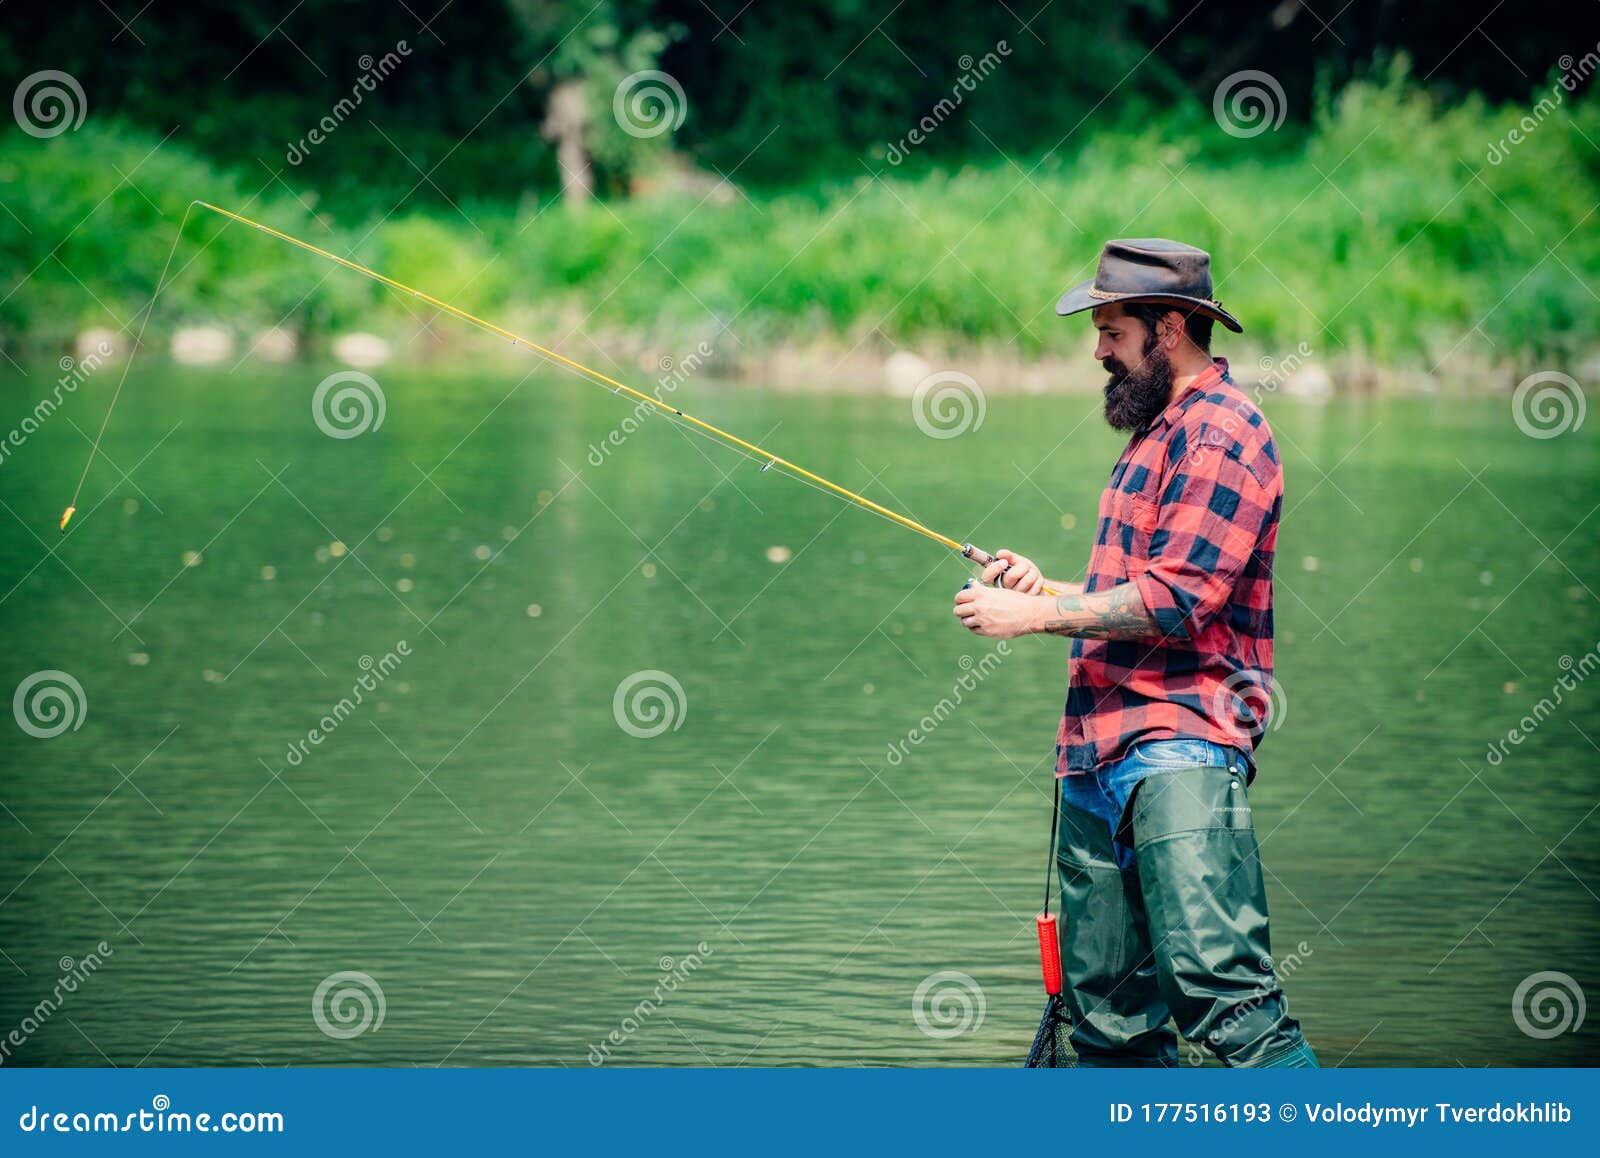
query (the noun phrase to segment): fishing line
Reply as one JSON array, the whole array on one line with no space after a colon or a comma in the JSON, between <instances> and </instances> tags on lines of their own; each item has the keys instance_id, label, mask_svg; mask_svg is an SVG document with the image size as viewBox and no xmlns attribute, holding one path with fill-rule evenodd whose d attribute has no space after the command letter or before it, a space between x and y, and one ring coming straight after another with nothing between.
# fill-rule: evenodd
<instances>
[{"instance_id":1,"label":"fishing line","mask_svg":"<svg viewBox=\"0 0 1600 1158\"><path fill-rule=\"evenodd\" d=\"M89 470L96 455L135 357L141 346L144 332L163 286L185 226L196 202L191 202L187 208L164 264L154 292L146 308L128 358L120 375L109 406L104 416L70 500L60 519L59 530L64 533L74 512Z\"/></svg>"},{"instance_id":2,"label":"fishing line","mask_svg":"<svg viewBox=\"0 0 1600 1158\"><path fill-rule=\"evenodd\" d=\"M1047 864L1043 912L1036 918L1043 982L1047 995L1047 1002L1035 1037L1024 1064L1025 1068L1076 1068L1077 1058L1071 1043L1072 1020L1070 1010L1063 995L1063 978L1057 917L1050 912L1051 883L1056 874L1057 846L1061 808L1061 784L1052 776L1053 807L1050 844L1047 850Z\"/></svg>"},{"instance_id":3,"label":"fishing line","mask_svg":"<svg viewBox=\"0 0 1600 1158\"><path fill-rule=\"evenodd\" d=\"M744 460L765 466L771 461L750 454L737 447L729 447ZM795 481L826 496L833 497L833 492L826 490L803 477L790 475ZM693 427L680 427L687 433L698 435L718 445L724 446L729 445ZM893 521L874 510L863 508L870 514L894 525ZM978 550L974 548L974 555Z\"/></svg>"},{"instance_id":4,"label":"fishing line","mask_svg":"<svg viewBox=\"0 0 1600 1158\"><path fill-rule=\"evenodd\" d=\"M72 497L61 518L60 529L63 533L75 510L85 478L98 450L158 297L185 226L196 205L351 270L367 278L422 301L469 324L528 349L611 390L612 394L625 394L677 420L687 428L711 437L762 464L762 474L776 466L795 478L945 546L981 566L995 561L995 557L971 544L961 542L810 471L782 457L549 348L358 263L235 212L197 199L189 204L141 324L140 329Z\"/></svg>"}]
</instances>

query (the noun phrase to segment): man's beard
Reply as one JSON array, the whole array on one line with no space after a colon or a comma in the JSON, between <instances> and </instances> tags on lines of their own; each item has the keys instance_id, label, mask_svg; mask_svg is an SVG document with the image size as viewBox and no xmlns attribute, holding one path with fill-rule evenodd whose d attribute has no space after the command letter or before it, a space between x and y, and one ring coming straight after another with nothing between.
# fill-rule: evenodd
<instances>
[{"instance_id":1,"label":"man's beard","mask_svg":"<svg viewBox=\"0 0 1600 1158\"><path fill-rule=\"evenodd\" d=\"M1152 337L1147 343L1140 362L1134 367L1126 367L1115 358L1107 358L1101 363L1110 375L1105 387L1105 419L1113 429L1127 431L1143 429L1166 408L1172 388L1172 367L1166 354Z\"/></svg>"}]
</instances>

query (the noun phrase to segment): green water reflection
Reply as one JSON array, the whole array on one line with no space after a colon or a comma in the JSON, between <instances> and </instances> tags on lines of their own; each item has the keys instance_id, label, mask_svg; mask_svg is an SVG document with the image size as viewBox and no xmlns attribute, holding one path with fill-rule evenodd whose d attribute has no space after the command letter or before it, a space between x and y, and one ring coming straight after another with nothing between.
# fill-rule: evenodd
<instances>
[{"instance_id":1,"label":"green water reflection","mask_svg":"<svg viewBox=\"0 0 1600 1158\"><path fill-rule=\"evenodd\" d=\"M1019 640L951 716L894 762L888 753L993 646L957 629L947 607L966 570L934 546L653 419L593 463L589 451L629 413L614 397L564 379L383 371L384 425L352 440L326 437L311 420L318 370L216 371L136 371L69 537L53 533L111 384L89 383L0 463L3 690L46 668L71 673L88 702L80 727L45 741L8 728L0 787L0 1032L33 1022L7 1060L21 1064L588 1064L601 1044L618 1064L1016 1064L1042 1005L1031 925L1043 879L1050 758L1065 672L1060 640ZM1599 639L1596 426L1544 441L1519 434L1505 399L1267 402L1287 467L1277 602L1284 710L1264 745L1254 798L1290 1003L1328 1064L1576 1064L1595 1057L1593 1024L1544 1041L1518 1030L1511 996L1529 974L1556 969L1600 993L1597 687L1583 683L1497 765L1485 755ZM1088 553L1098 492L1120 446L1086 397L991 397L982 428L944 441L920 433L905 399L787 396L691 381L678 403L961 538L1033 553L1051 573L1077 574ZM367 973L383 991L383 1023L349 1039L327 1035L311 1013L319 982L342 970ZM613 714L618 685L638 671L666 672L683 690L661 735L630 735ZM981 988L964 1033L928 1035L912 1012L920 983L957 970ZM0 388L9 429L55 380L47 365ZM40 1019L38 1004L102 940L111 953ZM393 654L351 711L323 724L373 662Z\"/></svg>"}]
</instances>

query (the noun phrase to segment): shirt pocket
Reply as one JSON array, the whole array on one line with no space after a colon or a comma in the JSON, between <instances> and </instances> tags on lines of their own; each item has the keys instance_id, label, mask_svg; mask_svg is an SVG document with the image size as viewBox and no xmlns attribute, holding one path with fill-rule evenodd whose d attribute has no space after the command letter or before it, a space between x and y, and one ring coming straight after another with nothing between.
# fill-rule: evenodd
<instances>
[{"instance_id":1,"label":"shirt pocket","mask_svg":"<svg viewBox=\"0 0 1600 1158\"><path fill-rule=\"evenodd\" d=\"M1141 494L1118 492L1113 503L1113 516L1125 577L1132 579L1142 574L1149 568L1151 541L1159 520L1159 504Z\"/></svg>"}]
</instances>

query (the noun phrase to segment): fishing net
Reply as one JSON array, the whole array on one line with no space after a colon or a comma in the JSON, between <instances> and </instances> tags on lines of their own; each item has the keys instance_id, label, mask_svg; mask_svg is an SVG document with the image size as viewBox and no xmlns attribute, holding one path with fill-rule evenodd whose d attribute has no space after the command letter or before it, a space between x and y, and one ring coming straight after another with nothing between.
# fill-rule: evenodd
<instances>
[{"instance_id":1,"label":"fishing net","mask_svg":"<svg viewBox=\"0 0 1600 1158\"><path fill-rule=\"evenodd\" d=\"M1051 888L1055 873L1055 855L1060 803L1059 786L1053 784L1054 798L1050 843L1047 852L1047 868L1044 909L1036 921L1040 948L1042 972L1047 1002L1040 1024L1025 1062L1024 1068L1077 1068L1077 1059L1070 1043L1071 1019L1062 991L1062 974L1056 917L1050 913Z\"/></svg>"},{"instance_id":2,"label":"fishing net","mask_svg":"<svg viewBox=\"0 0 1600 1158\"><path fill-rule=\"evenodd\" d=\"M1024 1065L1028 1068L1077 1068L1077 1059L1071 1047L1069 1037L1072 1025L1063 997L1059 994L1050 994L1041 1022Z\"/></svg>"}]
</instances>

